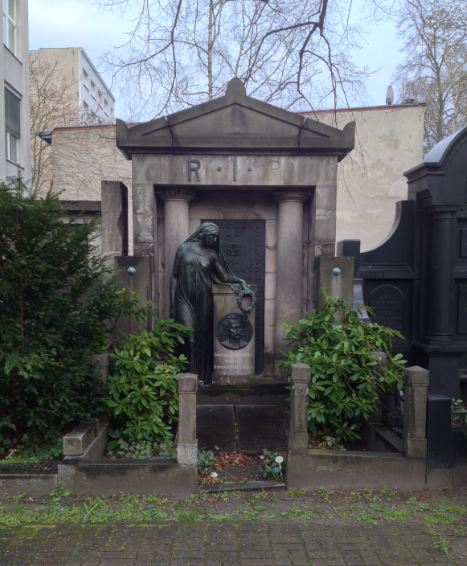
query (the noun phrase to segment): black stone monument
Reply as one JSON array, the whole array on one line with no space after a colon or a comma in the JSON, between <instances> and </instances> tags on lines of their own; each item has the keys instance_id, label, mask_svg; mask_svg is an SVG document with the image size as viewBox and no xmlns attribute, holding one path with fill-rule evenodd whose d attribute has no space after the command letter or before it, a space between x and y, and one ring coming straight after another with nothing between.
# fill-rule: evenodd
<instances>
[{"instance_id":1,"label":"black stone monument","mask_svg":"<svg viewBox=\"0 0 467 566\"><path fill-rule=\"evenodd\" d=\"M396 221L392 232L385 242L375 249L360 254L360 241L350 239L341 243L341 255L355 257L355 277L363 280L363 301L374 309L377 321L399 330L406 338L393 345L394 349L404 353L410 362L429 368L430 374L429 394L459 398L462 384L467 385L467 126L437 144L425 157L422 164L405 173L408 180L408 200L398 203Z\"/></svg>"}]
</instances>

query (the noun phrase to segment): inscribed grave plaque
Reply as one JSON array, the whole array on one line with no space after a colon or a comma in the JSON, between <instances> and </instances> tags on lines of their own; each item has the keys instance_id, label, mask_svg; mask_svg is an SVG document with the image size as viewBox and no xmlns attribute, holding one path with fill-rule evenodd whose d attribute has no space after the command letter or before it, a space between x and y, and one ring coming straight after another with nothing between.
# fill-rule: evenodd
<instances>
[{"instance_id":1,"label":"inscribed grave plaque","mask_svg":"<svg viewBox=\"0 0 467 566\"><path fill-rule=\"evenodd\" d=\"M401 290L396 286L388 284L383 284L374 288L370 293L369 300L369 304L375 312L375 321L380 324L393 328L404 334L404 296Z\"/></svg>"}]
</instances>

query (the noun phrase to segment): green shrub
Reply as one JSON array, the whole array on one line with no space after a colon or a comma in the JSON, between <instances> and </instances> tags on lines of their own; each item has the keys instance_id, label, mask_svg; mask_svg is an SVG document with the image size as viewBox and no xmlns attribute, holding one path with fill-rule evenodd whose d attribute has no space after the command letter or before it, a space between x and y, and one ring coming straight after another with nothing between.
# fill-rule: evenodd
<instances>
[{"instance_id":1,"label":"green shrub","mask_svg":"<svg viewBox=\"0 0 467 566\"><path fill-rule=\"evenodd\" d=\"M293 347L279 364L290 373L291 365L298 362L308 364L311 368L311 380L309 388L308 423L310 433L314 436L326 438L329 445L332 438L340 446L343 442L359 439L361 427L376 410L381 393L394 391L401 387L404 362L400 354L392 355L390 350L392 339L402 336L396 331L375 323L362 323L358 317L358 311L347 308L343 301L326 297L325 303L321 312L312 312L296 325L285 325L286 335ZM374 352L385 352L388 357L386 365L381 366Z\"/></svg>"},{"instance_id":2,"label":"green shrub","mask_svg":"<svg viewBox=\"0 0 467 566\"><path fill-rule=\"evenodd\" d=\"M111 420L109 433L111 438L108 448L113 454L134 454L137 446L141 447L142 456L155 455L159 448L171 440L174 425L178 416L177 374L184 370L186 363L186 356L176 354L176 348L188 335L190 331L182 325L171 320L156 319L153 330L143 332L137 335L126 335L113 355L113 370L108 382L108 393L105 403Z\"/></svg>"},{"instance_id":3,"label":"green shrub","mask_svg":"<svg viewBox=\"0 0 467 566\"><path fill-rule=\"evenodd\" d=\"M0 185L0 452L21 445L54 441L66 426L93 411L99 401L101 388L97 370L92 360L94 355L105 350L108 345L108 333L103 322L116 317L121 305L122 290L109 280L105 281L106 270L101 259L92 255L95 225L86 223L65 223L56 197L49 195L42 200L24 194L21 188L8 188Z\"/></svg>"},{"instance_id":4,"label":"green shrub","mask_svg":"<svg viewBox=\"0 0 467 566\"><path fill-rule=\"evenodd\" d=\"M215 456L213 451L209 450L198 450L197 465L198 471L203 474L208 475L213 471L215 460Z\"/></svg>"}]
</instances>

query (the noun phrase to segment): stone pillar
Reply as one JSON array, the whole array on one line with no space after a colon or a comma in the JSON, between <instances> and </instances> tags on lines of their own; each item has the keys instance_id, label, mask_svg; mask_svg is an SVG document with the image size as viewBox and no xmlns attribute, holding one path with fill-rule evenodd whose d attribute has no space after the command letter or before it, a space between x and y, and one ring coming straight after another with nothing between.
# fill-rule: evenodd
<instances>
[{"instance_id":1,"label":"stone pillar","mask_svg":"<svg viewBox=\"0 0 467 566\"><path fill-rule=\"evenodd\" d=\"M315 213L314 226L314 231L315 257L326 256L335 256L336 226L337 187L336 175L337 169L337 163L333 172L333 178L329 184L316 186L314 200L314 209Z\"/></svg>"},{"instance_id":2,"label":"stone pillar","mask_svg":"<svg viewBox=\"0 0 467 566\"><path fill-rule=\"evenodd\" d=\"M452 278L451 255L449 251L452 245L452 230L455 220L454 213L456 209L450 207L434 210L432 218L431 267L430 279L429 324L428 337L431 341L448 340L451 336L451 296Z\"/></svg>"},{"instance_id":3,"label":"stone pillar","mask_svg":"<svg viewBox=\"0 0 467 566\"><path fill-rule=\"evenodd\" d=\"M321 309L323 305L322 291L334 298L342 299L349 308L352 308L353 300L353 282L354 262L353 258L347 257L331 257L321 256L316 259L316 294L315 303Z\"/></svg>"},{"instance_id":4,"label":"stone pillar","mask_svg":"<svg viewBox=\"0 0 467 566\"><path fill-rule=\"evenodd\" d=\"M308 388L311 377L311 372L310 368L307 364L297 363L292 365L290 401L290 422L289 429L288 450L290 453L305 454L308 447L308 433L307 420L308 398Z\"/></svg>"},{"instance_id":5,"label":"stone pillar","mask_svg":"<svg viewBox=\"0 0 467 566\"><path fill-rule=\"evenodd\" d=\"M403 446L403 452L406 457L425 458L427 449L426 431L427 401L427 392L429 380L429 371L418 366L414 366L404 370L404 423Z\"/></svg>"},{"instance_id":6,"label":"stone pillar","mask_svg":"<svg viewBox=\"0 0 467 566\"><path fill-rule=\"evenodd\" d=\"M162 297L162 310L163 316L168 316L170 309L170 282L176 250L179 244L183 242L189 235L189 202L194 198L194 191L187 189L167 189L157 193L165 201L164 228L164 287Z\"/></svg>"},{"instance_id":7,"label":"stone pillar","mask_svg":"<svg viewBox=\"0 0 467 566\"><path fill-rule=\"evenodd\" d=\"M198 382L197 374L187 373L177 375L179 399L179 416L177 438L177 460L180 465L193 466L197 466L197 449L196 426L196 398Z\"/></svg>"},{"instance_id":8,"label":"stone pillar","mask_svg":"<svg viewBox=\"0 0 467 566\"><path fill-rule=\"evenodd\" d=\"M156 202L153 184L149 183L143 183L133 182L133 221L134 243L134 256L155 256L156 225Z\"/></svg>"},{"instance_id":9,"label":"stone pillar","mask_svg":"<svg viewBox=\"0 0 467 566\"><path fill-rule=\"evenodd\" d=\"M285 351L288 345L285 341L282 326L284 322L296 323L302 317L303 271L303 203L307 197L305 193L293 192L282 192L273 194L279 203L278 210L277 261L276 290L275 301L276 305L275 328L275 343L276 357L280 350Z\"/></svg>"},{"instance_id":10,"label":"stone pillar","mask_svg":"<svg viewBox=\"0 0 467 566\"><path fill-rule=\"evenodd\" d=\"M128 255L128 190L126 186L119 182L113 181L101 181L101 252L103 256L111 257L119 255Z\"/></svg>"},{"instance_id":11,"label":"stone pillar","mask_svg":"<svg viewBox=\"0 0 467 566\"><path fill-rule=\"evenodd\" d=\"M459 354L448 350L447 345L451 341L454 323L452 319L452 255L450 251L453 245L453 231L457 222L455 216L456 208L452 206L436 206L432 210L431 263L430 267L429 292L426 303L429 307L427 340L429 345L429 363L430 383L429 390L430 394L440 394L456 398L460 396L459 368Z\"/></svg>"}]
</instances>

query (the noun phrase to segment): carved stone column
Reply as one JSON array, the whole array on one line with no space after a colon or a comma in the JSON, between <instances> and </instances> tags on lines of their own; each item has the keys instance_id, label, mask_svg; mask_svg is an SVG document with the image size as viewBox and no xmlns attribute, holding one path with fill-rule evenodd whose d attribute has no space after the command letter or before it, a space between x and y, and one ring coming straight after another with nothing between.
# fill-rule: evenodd
<instances>
[{"instance_id":1,"label":"carved stone column","mask_svg":"<svg viewBox=\"0 0 467 566\"><path fill-rule=\"evenodd\" d=\"M197 466L197 449L196 426L196 398L198 383L198 375L190 373L185 373L177 375L179 399L179 415L177 439L177 459L179 464L193 466Z\"/></svg>"},{"instance_id":2,"label":"carved stone column","mask_svg":"<svg viewBox=\"0 0 467 566\"><path fill-rule=\"evenodd\" d=\"M436 206L432 211L431 261L430 272L430 286L428 308L429 321L427 334L429 357L430 384L429 389L430 394L440 394L455 397L460 397L459 374L459 355L449 351L449 346L455 327L452 318L452 282L453 272L452 255L450 251L454 245L453 238L456 222L455 212L458 208L451 206Z\"/></svg>"},{"instance_id":3,"label":"carved stone column","mask_svg":"<svg viewBox=\"0 0 467 566\"><path fill-rule=\"evenodd\" d=\"M284 192L273 193L279 204L278 211L277 262L276 291L275 296L276 305L275 330L275 343L276 357L279 350L285 350L287 346L284 337L282 326L284 322L296 323L302 317L303 271L303 202L308 198L306 194L298 192Z\"/></svg>"},{"instance_id":4,"label":"carved stone column","mask_svg":"<svg viewBox=\"0 0 467 566\"><path fill-rule=\"evenodd\" d=\"M155 250L156 202L153 185L149 183L133 183L133 222L134 244L134 255L139 256L154 256Z\"/></svg>"},{"instance_id":5,"label":"carved stone column","mask_svg":"<svg viewBox=\"0 0 467 566\"><path fill-rule=\"evenodd\" d=\"M403 446L403 452L406 457L425 458L427 446L426 436L427 398L427 391L429 379L429 372L425 369L418 366L413 366L405 370L404 375L405 382L404 387L404 423Z\"/></svg>"},{"instance_id":6,"label":"carved stone column","mask_svg":"<svg viewBox=\"0 0 467 566\"><path fill-rule=\"evenodd\" d=\"M428 337L431 341L446 340L451 337L451 293L452 277L451 254L446 251L451 249L455 207L444 207L433 211L431 255L430 294L429 324Z\"/></svg>"},{"instance_id":7,"label":"carved stone column","mask_svg":"<svg viewBox=\"0 0 467 566\"><path fill-rule=\"evenodd\" d=\"M187 189L166 189L157 193L165 201L164 228L164 286L162 296L162 310L163 316L168 316L170 308L170 282L176 250L179 244L183 242L189 235L189 203L194 197L194 191Z\"/></svg>"},{"instance_id":8,"label":"carved stone column","mask_svg":"<svg viewBox=\"0 0 467 566\"><path fill-rule=\"evenodd\" d=\"M307 364L297 363L292 365L291 381L292 385L290 395L290 418L288 448L289 453L306 454L308 446L308 433L307 420L308 398L308 386L311 379L311 372L310 368Z\"/></svg>"}]
</instances>

